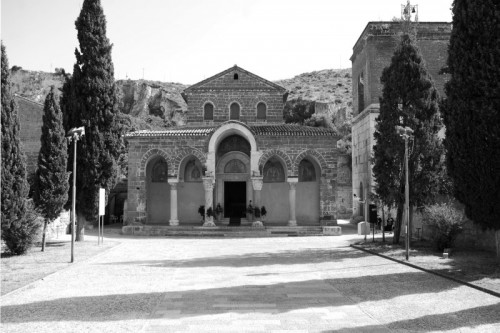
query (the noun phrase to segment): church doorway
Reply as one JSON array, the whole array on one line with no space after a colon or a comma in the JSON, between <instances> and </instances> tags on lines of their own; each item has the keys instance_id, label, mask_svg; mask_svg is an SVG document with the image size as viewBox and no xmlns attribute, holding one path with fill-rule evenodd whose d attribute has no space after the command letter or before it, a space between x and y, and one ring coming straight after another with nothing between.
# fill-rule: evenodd
<instances>
[{"instance_id":1,"label":"church doorway","mask_svg":"<svg viewBox=\"0 0 500 333\"><path fill-rule=\"evenodd\" d=\"M224 218L241 218L245 216L246 202L246 195L247 183L244 181L224 181L224 207L225 205L224 214Z\"/></svg>"}]
</instances>

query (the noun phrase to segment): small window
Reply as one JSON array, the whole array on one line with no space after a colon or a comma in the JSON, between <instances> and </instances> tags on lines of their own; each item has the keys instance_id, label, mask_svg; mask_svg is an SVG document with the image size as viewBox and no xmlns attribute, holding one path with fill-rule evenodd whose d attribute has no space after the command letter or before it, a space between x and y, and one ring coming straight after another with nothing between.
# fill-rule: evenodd
<instances>
[{"instance_id":1,"label":"small window","mask_svg":"<svg viewBox=\"0 0 500 333\"><path fill-rule=\"evenodd\" d=\"M240 107L238 103L232 103L230 106L230 120L239 120L240 116Z\"/></svg>"},{"instance_id":2,"label":"small window","mask_svg":"<svg viewBox=\"0 0 500 333\"><path fill-rule=\"evenodd\" d=\"M209 103L206 103L204 106L204 120L213 120L214 107L213 104Z\"/></svg>"},{"instance_id":3,"label":"small window","mask_svg":"<svg viewBox=\"0 0 500 333\"><path fill-rule=\"evenodd\" d=\"M267 107L265 103L261 102L257 104L257 119L260 119L265 120L266 118Z\"/></svg>"},{"instance_id":4,"label":"small window","mask_svg":"<svg viewBox=\"0 0 500 333\"><path fill-rule=\"evenodd\" d=\"M233 80L238 80L239 78L238 74L236 72L233 77L235 79Z\"/></svg>"}]
</instances>

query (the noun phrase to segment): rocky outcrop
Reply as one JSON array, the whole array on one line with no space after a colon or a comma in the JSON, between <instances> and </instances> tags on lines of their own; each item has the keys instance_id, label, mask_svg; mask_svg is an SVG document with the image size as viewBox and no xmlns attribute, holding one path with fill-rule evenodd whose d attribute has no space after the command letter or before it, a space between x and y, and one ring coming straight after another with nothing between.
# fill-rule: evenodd
<instances>
[{"instance_id":1,"label":"rocky outcrop","mask_svg":"<svg viewBox=\"0 0 500 333\"><path fill-rule=\"evenodd\" d=\"M187 106L180 93L186 86L178 84L172 84L168 87L158 83L140 80L138 81L127 80L125 81L117 81L119 99L122 112L138 118L146 118L150 115L156 116L161 118L168 122L174 123L177 125L181 125L185 123L185 114ZM178 85L178 87L172 87L172 85Z\"/></svg>"}]
</instances>

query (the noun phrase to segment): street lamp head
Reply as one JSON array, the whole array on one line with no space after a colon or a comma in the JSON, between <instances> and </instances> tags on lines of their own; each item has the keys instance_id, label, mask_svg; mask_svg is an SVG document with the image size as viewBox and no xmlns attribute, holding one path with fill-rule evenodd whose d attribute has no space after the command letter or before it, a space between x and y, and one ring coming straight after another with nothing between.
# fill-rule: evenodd
<instances>
[{"instance_id":1,"label":"street lamp head","mask_svg":"<svg viewBox=\"0 0 500 333\"><path fill-rule=\"evenodd\" d=\"M70 130L69 130L67 134L69 138L73 138L75 137L78 139L85 135L85 129L83 126L78 128L73 128Z\"/></svg>"}]
</instances>

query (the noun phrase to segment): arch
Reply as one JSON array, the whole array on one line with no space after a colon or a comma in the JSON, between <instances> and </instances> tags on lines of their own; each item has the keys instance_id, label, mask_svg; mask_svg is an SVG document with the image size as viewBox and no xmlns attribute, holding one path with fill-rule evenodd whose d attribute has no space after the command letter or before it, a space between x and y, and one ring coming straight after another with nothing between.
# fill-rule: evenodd
<instances>
[{"instance_id":1,"label":"arch","mask_svg":"<svg viewBox=\"0 0 500 333\"><path fill-rule=\"evenodd\" d=\"M214 120L214 117L215 105L212 101L208 100L203 105L203 119L206 120ZM211 111L210 109L211 106Z\"/></svg>"},{"instance_id":2,"label":"arch","mask_svg":"<svg viewBox=\"0 0 500 333\"><path fill-rule=\"evenodd\" d=\"M264 120L267 119L267 112L268 108L267 103L266 103L263 101L259 101L256 105L256 119L260 120Z\"/></svg>"},{"instance_id":3,"label":"arch","mask_svg":"<svg viewBox=\"0 0 500 333\"><path fill-rule=\"evenodd\" d=\"M245 138L250 144L251 152L257 152L257 144L254 136L246 125L238 121L230 121L225 123L216 130L212 135L209 141L208 148L208 153L215 153L216 148L223 139L233 134L237 134Z\"/></svg>"},{"instance_id":4,"label":"arch","mask_svg":"<svg viewBox=\"0 0 500 333\"><path fill-rule=\"evenodd\" d=\"M319 179L318 174L319 168L315 162L306 157L299 162L298 177L298 181L301 182L305 182L316 181Z\"/></svg>"},{"instance_id":5,"label":"arch","mask_svg":"<svg viewBox=\"0 0 500 333\"><path fill-rule=\"evenodd\" d=\"M158 156L159 156L163 157L167 164L169 170L175 171L176 170L172 168L172 161L169 156L166 152L162 150L157 148L155 148L148 150L142 157L140 163L140 170L145 176L146 171L146 167L150 160Z\"/></svg>"},{"instance_id":6,"label":"arch","mask_svg":"<svg viewBox=\"0 0 500 333\"><path fill-rule=\"evenodd\" d=\"M313 149L309 149L300 153L295 159L293 167L293 174L294 176L298 176L298 168L300 163L304 158L309 157L313 159L319 166L320 168L319 172L318 177L322 176L324 171L327 170L327 165L326 161L322 155L320 153Z\"/></svg>"},{"instance_id":7,"label":"arch","mask_svg":"<svg viewBox=\"0 0 500 333\"><path fill-rule=\"evenodd\" d=\"M272 156L264 165L262 173L264 183L276 183L285 182L287 177L286 167L282 159L276 156Z\"/></svg>"},{"instance_id":8,"label":"arch","mask_svg":"<svg viewBox=\"0 0 500 333\"><path fill-rule=\"evenodd\" d=\"M178 150L177 154L172 162L173 163L172 167L176 172L177 175L183 175L183 169L188 160L193 156L198 159L201 164L206 170L206 156L200 151L196 149L192 148L185 148Z\"/></svg>"},{"instance_id":9,"label":"arch","mask_svg":"<svg viewBox=\"0 0 500 333\"><path fill-rule=\"evenodd\" d=\"M240 103L236 101L232 101L229 105L229 115L228 119L231 120L239 120L241 117L241 112L242 108Z\"/></svg>"},{"instance_id":10,"label":"arch","mask_svg":"<svg viewBox=\"0 0 500 333\"><path fill-rule=\"evenodd\" d=\"M291 159L287 154L282 151L273 149L273 150L266 151L261 157L258 164L259 166L259 170L262 172L267 161L273 157L276 157L282 161L282 163L285 167L285 173L289 175L292 170L293 164Z\"/></svg>"},{"instance_id":11,"label":"arch","mask_svg":"<svg viewBox=\"0 0 500 333\"><path fill-rule=\"evenodd\" d=\"M155 154L148 159L145 168L145 181L146 197L145 208L147 219L146 218L147 223L165 223L168 219L170 212L170 207L169 203L170 199L170 186L168 182L168 174L170 171L170 166L164 156L159 154Z\"/></svg>"}]
</instances>

